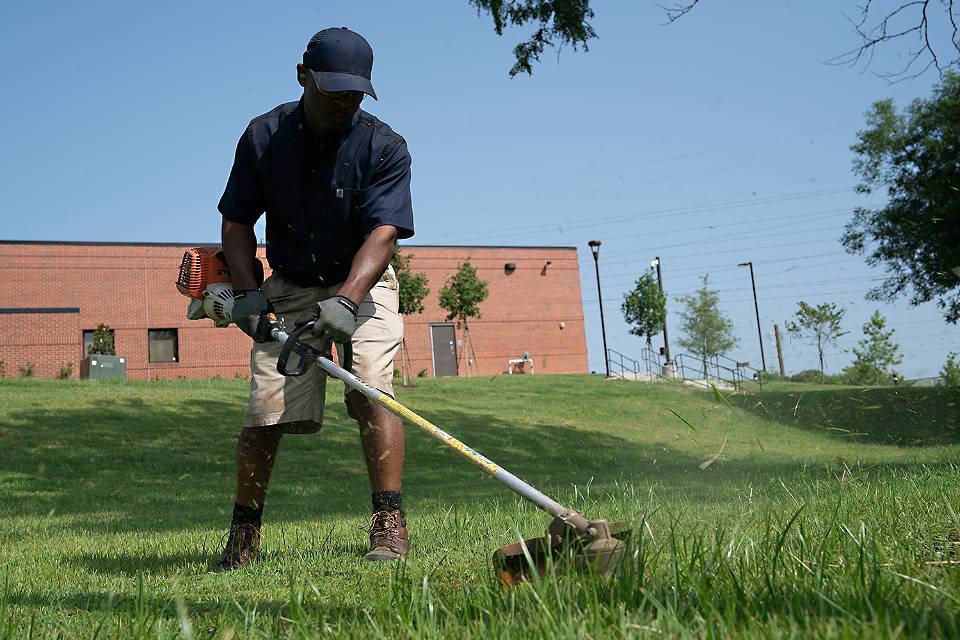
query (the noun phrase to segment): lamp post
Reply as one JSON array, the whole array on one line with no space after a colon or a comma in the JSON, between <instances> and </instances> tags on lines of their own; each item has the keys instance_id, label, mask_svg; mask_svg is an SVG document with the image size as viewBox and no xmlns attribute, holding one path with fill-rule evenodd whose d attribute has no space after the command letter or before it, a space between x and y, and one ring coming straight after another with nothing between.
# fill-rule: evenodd
<instances>
[{"instance_id":1,"label":"lamp post","mask_svg":"<svg viewBox=\"0 0 960 640\"><path fill-rule=\"evenodd\" d=\"M599 250L602 242L598 240L592 240L587 243L591 250L595 264L596 279L598 291L598 299L600 310L601 324L601 328L603 340L603 349L606 377L610 377L608 352L605 331L604 313L602 303L602 296L600 284L599 267Z\"/></svg>"},{"instance_id":2,"label":"lamp post","mask_svg":"<svg viewBox=\"0 0 960 640\"><path fill-rule=\"evenodd\" d=\"M666 316L666 309L665 311L663 331L664 339L664 349L665 365L670 366L671 362L668 339ZM651 263L651 267L656 268L659 289L662 295L663 291L661 265L661 261L658 255Z\"/></svg>"},{"instance_id":3,"label":"lamp post","mask_svg":"<svg viewBox=\"0 0 960 640\"><path fill-rule=\"evenodd\" d=\"M762 370L766 373L765 357L762 336L762 332L759 313L752 260L748 262L740 263L739 262L738 267L749 267L750 271L753 295L755 306L755 310L761 354Z\"/></svg>"}]
</instances>

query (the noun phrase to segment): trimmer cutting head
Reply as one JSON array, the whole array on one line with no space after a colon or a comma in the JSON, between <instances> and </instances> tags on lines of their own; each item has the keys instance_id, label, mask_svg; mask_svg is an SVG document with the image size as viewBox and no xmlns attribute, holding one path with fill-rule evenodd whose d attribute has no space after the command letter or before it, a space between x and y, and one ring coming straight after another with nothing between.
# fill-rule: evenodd
<instances>
[{"instance_id":1,"label":"trimmer cutting head","mask_svg":"<svg viewBox=\"0 0 960 640\"><path fill-rule=\"evenodd\" d=\"M510 585L529 580L535 573L541 577L545 576L549 566L553 565L556 574L567 571L590 572L602 575L613 571L623 558L630 531L628 524L623 522L611 523L605 520L594 520L587 522L587 526L579 529L571 524L570 519L555 517L550 524L547 537L533 538L500 547L493 555L493 563L496 576L501 582Z\"/></svg>"}]
</instances>

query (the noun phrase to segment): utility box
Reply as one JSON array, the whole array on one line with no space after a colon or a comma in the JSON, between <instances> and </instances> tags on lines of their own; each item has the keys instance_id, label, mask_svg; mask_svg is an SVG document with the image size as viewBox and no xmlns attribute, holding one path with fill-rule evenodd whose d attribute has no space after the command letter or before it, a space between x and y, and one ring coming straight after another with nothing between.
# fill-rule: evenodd
<instances>
[{"instance_id":1,"label":"utility box","mask_svg":"<svg viewBox=\"0 0 960 640\"><path fill-rule=\"evenodd\" d=\"M81 379L117 379L121 380L125 379L125 358L121 356L105 355L93 355L87 356L81 361L80 376Z\"/></svg>"}]
</instances>

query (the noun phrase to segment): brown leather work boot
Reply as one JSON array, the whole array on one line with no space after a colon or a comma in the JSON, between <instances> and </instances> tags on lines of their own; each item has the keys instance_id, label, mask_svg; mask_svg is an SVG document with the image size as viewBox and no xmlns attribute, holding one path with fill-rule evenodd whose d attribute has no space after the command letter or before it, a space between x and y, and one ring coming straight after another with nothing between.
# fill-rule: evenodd
<instances>
[{"instance_id":1,"label":"brown leather work boot","mask_svg":"<svg viewBox=\"0 0 960 640\"><path fill-rule=\"evenodd\" d=\"M371 518L369 534L371 549L363 558L368 561L394 561L407 555L409 551L409 543L407 530L400 511L381 510L374 513Z\"/></svg>"},{"instance_id":2,"label":"brown leather work boot","mask_svg":"<svg viewBox=\"0 0 960 640\"><path fill-rule=\"evenodd\" d=\"M224 572L233 570L250 564L260 549L261 537L259 530L255 525L246 523L232 525L223 553L209 566L208 572Z\"/></svg>"}]
</instances>

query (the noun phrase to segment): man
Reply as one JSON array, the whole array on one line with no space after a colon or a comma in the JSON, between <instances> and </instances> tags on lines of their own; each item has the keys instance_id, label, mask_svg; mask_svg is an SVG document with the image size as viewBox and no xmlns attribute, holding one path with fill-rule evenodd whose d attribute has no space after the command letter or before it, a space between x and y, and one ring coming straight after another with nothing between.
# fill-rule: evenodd
<instances>
[{"instance_id":1,"label":"man","mask_svg":"<svg viewBox=\"0 0 960 640\"><path fill-rule=\"evenodd\" d=\"M222 215L222 242L237 298L231 315L238 326L255 340L251 355L252 383L245 420L236 448L237 493L227 547L211 566L212 571L232 570L249 563L260 548L261 519L266 491L280 439L286 433L316 433L321 427L326 376L315 366L303 377L282 377L275 368L281 344L258 337L256 327L269 302L286 325L317 319L307 342L317 347L353 342L353 373L371 386L392 395L393 357L403 338L396 277L389 265L396 241L414 235L410 191L410 158L404 139L375 117L358 109L364 94L377 98L370 80L374 55L366 39L344 27L321 30L309 41L296 77L304 92L300 101L284 104L252 120L239 141L231 174L218 208ZM394 560L406 555L409 548L401 492L404 441L401 420L354 390L345 397L348 412L358 423L372 494L369 561ZM252 267L257 244L252 225L266 213L266 254L273 273L259 288Z\"/></svg>"}]
</instances>

